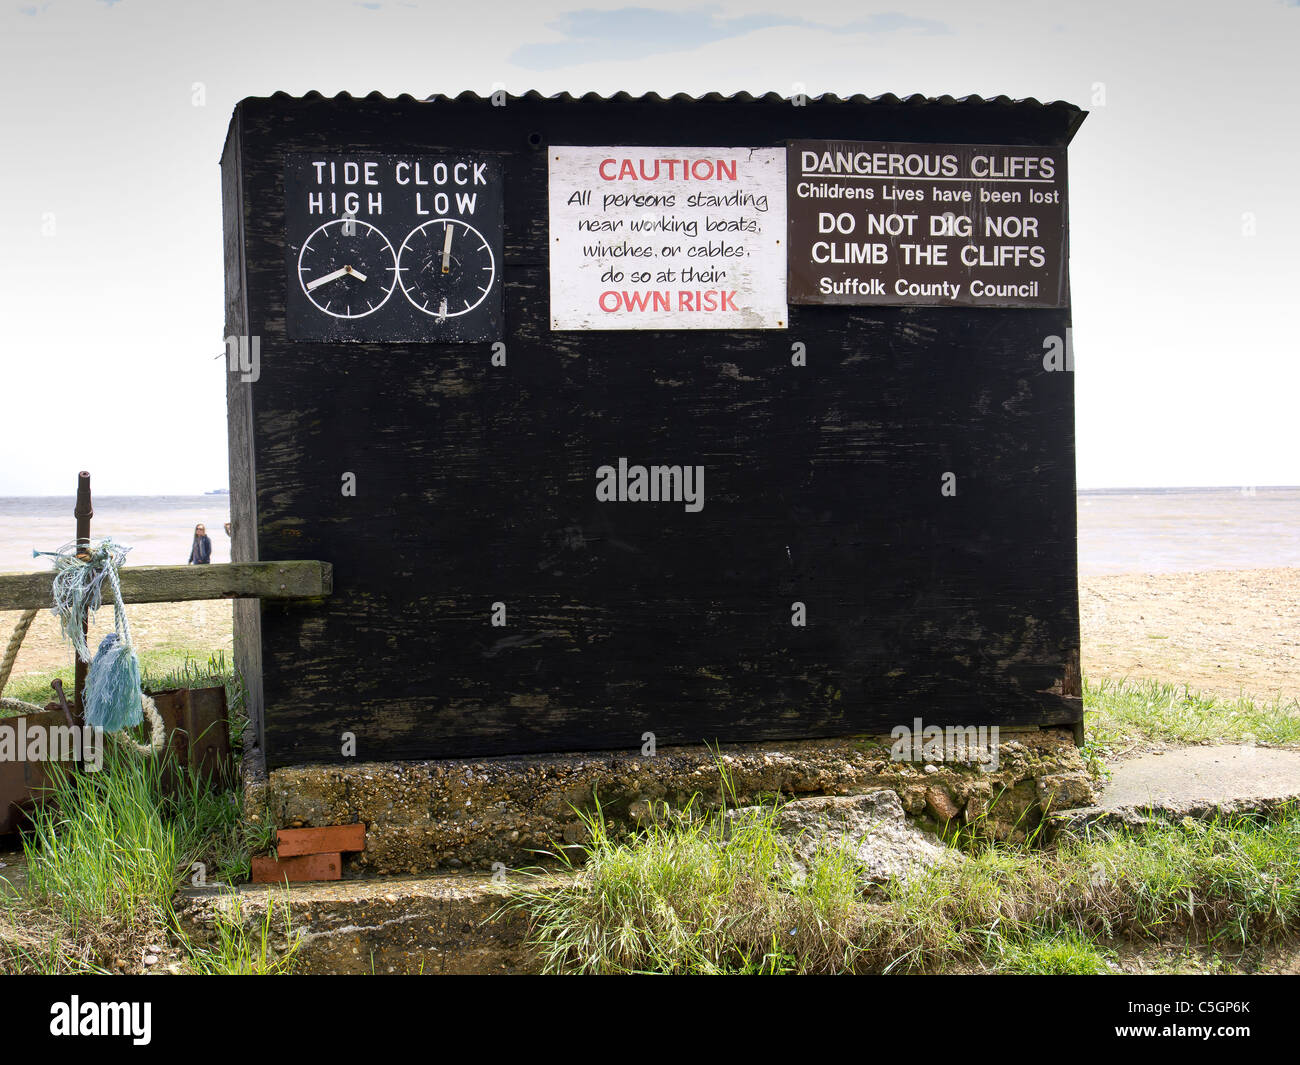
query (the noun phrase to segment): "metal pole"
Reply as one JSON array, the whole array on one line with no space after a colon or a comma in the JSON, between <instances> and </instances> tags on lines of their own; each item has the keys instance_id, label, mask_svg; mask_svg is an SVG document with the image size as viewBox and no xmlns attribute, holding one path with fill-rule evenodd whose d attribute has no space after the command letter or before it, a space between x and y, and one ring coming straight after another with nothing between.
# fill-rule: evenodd
<instances>
[{"instance_id":1,"label":"metal pole","mask_svg":"<svg viewBox=\"0 0 1300 1065\"><path fill-rule=\"evenodd\" d=\"M89 471L81 471L79 474L74 515L76 522L77 555L85 559L89 558L90 524L93 513ZM88 665L77 656L75 663L73 710L78 722L82 721L83 705L83 692ZM83 635L88 633L88 615L83 615L81 620Z\"/></svg>"}]
</instances>

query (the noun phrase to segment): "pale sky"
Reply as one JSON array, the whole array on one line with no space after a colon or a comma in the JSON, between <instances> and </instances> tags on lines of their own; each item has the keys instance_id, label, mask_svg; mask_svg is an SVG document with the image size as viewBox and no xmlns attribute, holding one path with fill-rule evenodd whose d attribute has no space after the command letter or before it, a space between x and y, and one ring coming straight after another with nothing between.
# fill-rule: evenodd
<instances>
[{"instance_id":1,"label":"pale sky","mask_svg":"<svg viewBox=\"0 0 1300 1065\"><path fill-rule=\"evenodd\" d=\"M0 309L6 324L0 358L0 495L71 494L79 468L93 470L96 495L194 493L227 485L225 424L219 156L232 107L242 97L307 91L428 95L463 91L732 92L1000 95L1068 100L1092 112L1069 151L1079 486L1300 485L1300 342L1294 322L1300 288L1300 5L1290 0L1166 3L1137 0L836 3L825 0L633 6L550 0L465 3L269 0L193 3L158 0L0 0L0 248Z\"/></svg>"}]
</instances>

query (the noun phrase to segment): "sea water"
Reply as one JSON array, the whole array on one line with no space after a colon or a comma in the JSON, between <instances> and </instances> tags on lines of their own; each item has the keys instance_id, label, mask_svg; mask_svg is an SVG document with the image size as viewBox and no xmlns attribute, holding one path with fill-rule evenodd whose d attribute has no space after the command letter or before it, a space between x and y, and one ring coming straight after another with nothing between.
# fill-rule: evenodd
<instances>
[{"instance_id":1,"label":"sea water","mask_svg":"<svg viewBox=\"0 0 1300 1065\"><path fill-rule=\"evenodd\" d=\"M1077 496L1080 575L1300 566L1300 487L1261 487L1257 488L1174 488L1086 490ZM213 545L212 562L230 561L230 542L222 526L229 520L229 496L228 495L99 497L94 500L93 539L109 535L132 548L129 565L186 564L196 523L204 523ZM54 550L75 536L74 499L70 497L0 498L0 572L23 572L44 569L49 562L32 558L32 549Z\"/></svg>"}]
</instances>

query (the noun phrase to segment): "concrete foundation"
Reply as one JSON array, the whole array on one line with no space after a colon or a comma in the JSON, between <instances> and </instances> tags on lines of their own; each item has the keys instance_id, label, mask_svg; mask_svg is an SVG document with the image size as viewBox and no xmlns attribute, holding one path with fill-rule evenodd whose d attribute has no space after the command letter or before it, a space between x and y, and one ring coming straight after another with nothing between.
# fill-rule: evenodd
<instances>
[{"instance_id":1,"label":"concrete foundation","mask_svg":"<svg viewBox=\"0 0 1300 1065\"><path fill-rule=\"evenodd\" d=\"M268 885L246 885L233 892L228 889L184 889L177 899L177 912L183 929L197 945L212 942L221 915L258 936L268 905L272 906L270 947L273 954L282 957L288 945L284 915L288 908L290 934L297 940L293 971L305 974L507 974L540 972L540 962L526 945L527 922L524 913L506 908L508 886L498 878L483 874L453 873L424 878L380 878L348 882L298 884L289 889Z\"/></svg>"},{"instance_id":2,"label":"concrete foundation","mask_svg":"<svg viewBox=\"0 0 1300 1065\"><path fill-rule=\"evenodd\" d=\"M1045 810L1094 804L1096 793L1069 729L1003 730L995 762L941 756L924 763L891 760L888 739L856 738L707 747L662 748L654 756L616 752L483 759L288 767L246 782L246 815L282 828L363 822L367 827L365 851L345 858L345 879L398 874L415 876L448 869L500 870L535 865L559 849L579 846L586 830L578 811L591 814L599 807L614 837L629 833L665 806L674 811L722 804L743 806L766 803L778 796L849 795L884 787L897 793L906 813L934 827L952 821L999 839L1021 840L1039 824Z\"/></svg>"}]
</instances>

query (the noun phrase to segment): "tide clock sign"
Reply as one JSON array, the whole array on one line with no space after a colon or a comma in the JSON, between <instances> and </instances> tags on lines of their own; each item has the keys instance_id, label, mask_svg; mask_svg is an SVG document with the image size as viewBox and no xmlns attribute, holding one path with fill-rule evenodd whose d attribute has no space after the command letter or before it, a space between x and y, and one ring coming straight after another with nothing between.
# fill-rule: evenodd
<instances>
[{"instance_id":1,"label":"tide clock sign","mask_svg":"<svg viewBox=\"0 0 1300 1065\"><path fill-rule=\"evenodd\" d=\"M286 324L290 340L342 342L478 342L500 339L502 331L503 203L500 162L487 155L295 154L285 156L286 254Z\"/></svg>"}]
</instances>

